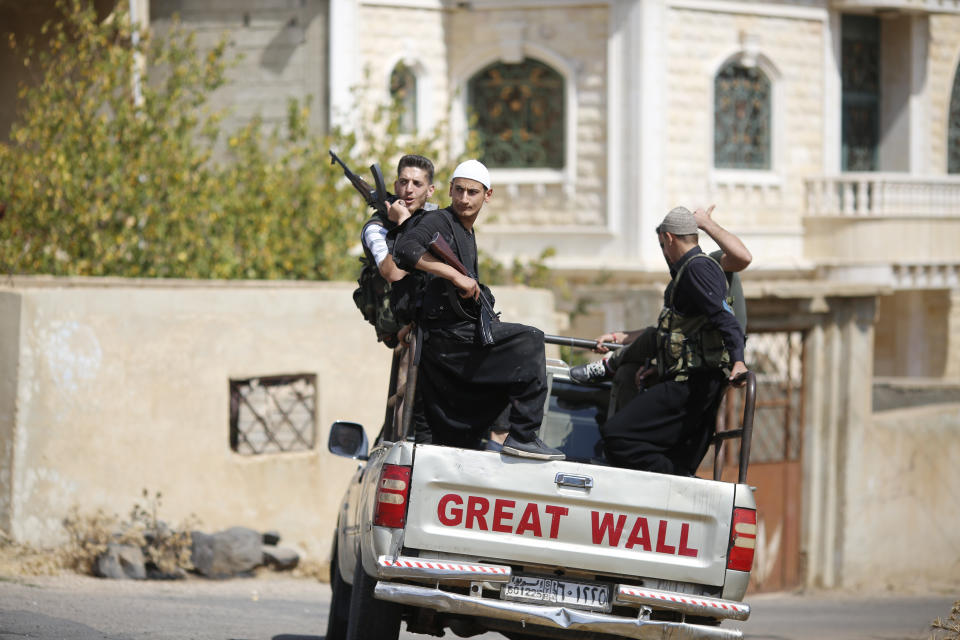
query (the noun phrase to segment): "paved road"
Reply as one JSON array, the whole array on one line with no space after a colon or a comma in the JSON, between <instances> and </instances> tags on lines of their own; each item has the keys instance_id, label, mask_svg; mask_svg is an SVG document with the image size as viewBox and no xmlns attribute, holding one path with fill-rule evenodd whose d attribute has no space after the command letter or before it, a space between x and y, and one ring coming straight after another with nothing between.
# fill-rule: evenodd
<instances>
[{"instance_id":1,"label":"paved road","mask_svg":"<svg viewBox=\"0 0 960 640\"><path fill-rule=\"evenodd\" d=\"M175 640L323 640L330 592L326 584L280 576L222 581L141 582L109 581L70 575L58 577L0 579L0 640ZM960 594L857 597L847 594L820 594L801 596L786 594L765 594L748 598L755 612L749 621L741 624L747 638L755 640L799 640L924 639L930 637L930 621L949 615L951 604ZM475 637L479 640L504 640L499 634L490 633ZM430 637L401 633L404 640L422 640Z\"/></svg>"}]
</instances>

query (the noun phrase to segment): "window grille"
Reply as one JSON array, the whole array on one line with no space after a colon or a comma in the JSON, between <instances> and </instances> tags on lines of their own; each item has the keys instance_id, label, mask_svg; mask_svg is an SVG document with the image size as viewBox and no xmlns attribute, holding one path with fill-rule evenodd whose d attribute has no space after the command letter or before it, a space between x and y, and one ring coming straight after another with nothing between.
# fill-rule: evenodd
<instances>
[{"instance_id":1,"label":"window grille","mask_svg":"<svg viewBox=\"0 0 960 640\"><path fill-rule=\"evenodd\" d=\"M879 138L880 98L880 64L879 60L880 32L878 19L870 16L843 15L842 23L841 72L842 82L842 170L847 171L876 171Z\"/></svg>"},{"instance_id":2,"label":"window grille","mask_svg":"<svg viewBox=\"0 0 960 640\"><path fill-rule=\"evenodd\" d=\"M715 78L715 164L716 168L767 170L771 168L771 84L763 71L755 67L748 68L738 63L731 63L720 69Z\"/></svg>"},{"instance_id":3,"label":"window grille","mask_svg":"<svg viewBox=\"0 0 960 640\"><path fill-rule=\"evenodd\" d=\"M543 63L528 57L519 64L495 63L483 69L472 77L468 85L469 103L476 118L474 129L479 138L482 161L490 167L505 168L563 168L565 156L564 121L565 117L564 96L564 81L560 73Z\"/></svg>"},{"instance_id":4,"label":"window grille","mask_svg":"<svg viewBox=\"0 0 960 640\"><path fill-rule=\"evenodd\" d=\"M958 64L953 83L950 105L948 133L948 173L960 173L960 64Z\"/></svg>"},{"instance_id":5,"label":"window grille","mask_svg":"<svg viewBox=\"0 0 960 640\"><path fill-rule=\"evenodd\" d=\"M414 133L416 129L417 115L417 79L412 69L401 61L397 63L391 73L390 80L390 94L393 101L400 109L399 129L400 133Z\"/></svg>"},{"instance_id":6,"label":"window grille","mask_svg":"<svg viewBox=\"0 0 960 640\"><path fill-rule=\"evenodd\" d=\"M316 438L316 374L291 374L259 377L239 380L230 380L230 446L233 451L246 455L313 450Z\"/></svg>"}]
</instances>

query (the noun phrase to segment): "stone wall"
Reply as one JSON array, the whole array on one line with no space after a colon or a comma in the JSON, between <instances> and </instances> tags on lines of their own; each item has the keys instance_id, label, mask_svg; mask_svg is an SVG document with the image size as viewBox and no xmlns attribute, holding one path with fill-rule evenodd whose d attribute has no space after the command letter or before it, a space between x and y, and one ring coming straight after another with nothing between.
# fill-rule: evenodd
<instances>
[{"instance_id":1,"label":"stone wall","mask_svg":"<svg viewBox=\"0 0 960 640\"><path fill-rule=\"evenodd\" d=\"M381 5L361 5L359 13L360 33L358 39L364 77L366 84L365 103L360 106L368 111L378 105L388 104L390 100L389 88L390 74L399 61L413 69L418 81L417 103L419 134L424 135L447 120L450 97L445 37L445 14L442 10L419 7L388 7Z\"/></svg>"},{"instance_id":2,"label":"stone wall","mask_svg":"<svg viewBox=\"0 0 960 640\"><path fill-rule=\"evenodd\" d=\"M364 423L372 442L382 423L391 352L375 341L372 328L362 320L351 299L352 283L214 282L26 278L0 287L0 365L7 374L0 379L0 527L18 540L43 545L63 539L62 520L72 507L126 515L145 489L163 493L162 518L175 525L194 513L204 530L214 531L234 525L281 532L287 544L323 560L328 552L340 497L358 464L326 452L329 425L338 418ZM230 446L230 381L262 376L303 373L316 375L316 441L310 450L243 456ZM494 291L505 320L526 322L556 333L552 294L539 290L500 287Z\"/></svg>"},{"instance_id":3,"label":"stone wall","mask_svg":"<svg viewBox=\"0 0 960 640\"><path fill-rule=\"evenodd\" d=\"M286 117L288 100L294 98L311 103L311 124L318 132L326 129L327 121L328 82L327 63L329 0L242 0L237 2L220 0L150 0L151 27L160 33L169 28L174 16L178 16L184 27L195 34L197 44L202 52L211 49L225 34L228 38L227 56L235 63L227 72L228 83L211 97L211 108L229 108L229 114L224 122L225 128L231 130L248 123L252 117L260 115L268 126L283 124Z\"/></svg>"},{"instance_id":4,"label":"stone wall","mask_svg":"<svg viewBox=\"0 0 960 640\"><path fill-rule=\"evenodd\" d=\"M715 202L724 224L733 229L749 229L751 233L787 229L799 234L804 206L803 178L822 172L824 40L827 34L823 20L799 17L764 16L762 9L755 15L695 9L673 8L668 13L666 89L665 194L668 205L681 204L692 206ZM726 61L745 52L755 57L758 67L766 73L772 87L772 170L715 172L713 156L714 75Z\"/></svg>"},{"instance_id":5,"label":"stone wall","mask_svg":"<svg viewBox=\"0 0 960 640\"><path fill-rule=\"evenodd\" d=\"M576 114L567 111L567 118L575 117L575 134L566 144L576 144L576 166L566 168L566 177L562 183L518 179L492 174L497 195L488 208L497 225L505 227L550 225L603 225L606 217L606 139L605 116L607 108L606 50L609 27L608 9L603 6L560 7L530 9L453 10L449 15L446 36L453 90L463 97L469 77L498 60L515 62L527 56L546 63L566 77L565 91L573 95Z\"/></svg>"}]
</instances>

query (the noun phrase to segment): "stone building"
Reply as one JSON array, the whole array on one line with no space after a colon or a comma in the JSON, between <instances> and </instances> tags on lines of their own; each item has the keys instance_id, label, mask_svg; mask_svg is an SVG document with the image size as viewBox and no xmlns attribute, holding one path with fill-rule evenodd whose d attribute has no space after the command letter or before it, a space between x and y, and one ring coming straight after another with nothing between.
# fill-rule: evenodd
<instances>
[{"instance_id":1,"label":"stone building","mask_svg":"<svg viewBox=\"0 0 960 640\"><path fill-rule=\"evenodd\" d=\"M960 495L960 491L929 491L936 469L917 477L905 460L939 451L930 464L947 466L960 424L956 407L915 416L874 413L876 376L897 389L926 385L938 399L951 398L960 370L960 0L130 0L134 15L160 30L176 15L209 46L226 30L234 52L245 54L215 101L232 106L236 125L255 113L279 123L288 97L311 98L316 129L362 117L362 106L399 97L406 106L405 128L423 131L448 121L450 153L461 150L468 129L479 133L496 192L480 234L482 247L503 260L536 258L550 246L557 251L549 263L566 281L583 311L573 317L570 333L589 337L608 329L642 326L652 321L666 273L653 228L671 206L716 203L716 219L743 238L755 257L744 278L750 309L748 354L770 402L753 457L770 516L763 538L770 548L757 573L767 589L795 584L850 585L879 580L901 585L921 563L932 581L960 575L960 566L940 561L959 543L954 533L909 556L877 538L862 544L868 521L896 522L910 515L935 528L943 505L921 496ZM0 1L0 23L28 33L52 12L52 2ZM24 77L5 56L0 64L0 132L12 121L12 86ZM878 553L888 559L881 571L869 560Z\"/></svg>"}]
</instances>

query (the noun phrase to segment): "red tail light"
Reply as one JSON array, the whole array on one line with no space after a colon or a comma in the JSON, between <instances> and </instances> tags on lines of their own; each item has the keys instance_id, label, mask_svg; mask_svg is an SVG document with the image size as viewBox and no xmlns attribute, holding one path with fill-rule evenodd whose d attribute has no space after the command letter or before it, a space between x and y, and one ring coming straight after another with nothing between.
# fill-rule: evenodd
<instances>
[{"instance_id":1,"label":"red tail light","mask_svg":"<svg viewBox=\"0 0 960 640\"><path fill-rule=\"evenodd\" d=\"M395 528L402 528L405 523L405 516L409 491L409 481L412 467L386 464L382 468L378 483L374 519L374 525Z\"/></svg>"},{"instance_id":2,"label":"red tail light","mask_svg":"<svg viewBox=\"0 0 960 640\"><path fill-rule=\"evenodd\" d=\"M752 566L756 544L757 528L756 511L752 509L734 508L733 519L730 535L730 542L728 556L727 569L749 572Z\"/></svg>"}]
</instances>

